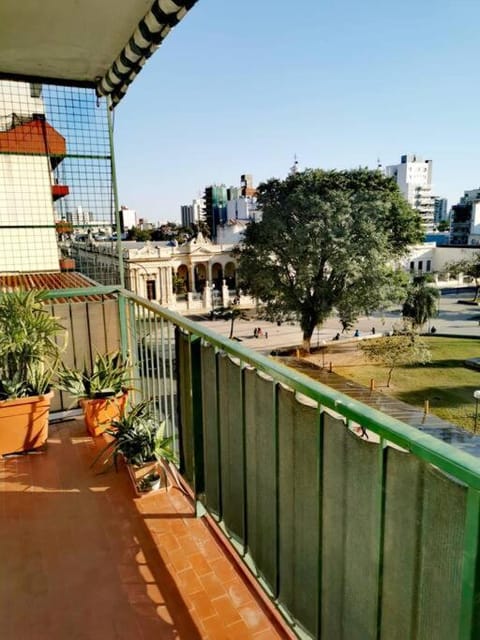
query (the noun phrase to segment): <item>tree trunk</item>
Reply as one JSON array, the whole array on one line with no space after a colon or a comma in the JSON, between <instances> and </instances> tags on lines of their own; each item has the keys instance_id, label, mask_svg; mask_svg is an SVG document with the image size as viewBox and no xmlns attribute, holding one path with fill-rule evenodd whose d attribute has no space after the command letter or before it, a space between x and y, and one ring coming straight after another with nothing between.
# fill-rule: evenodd
<instances>
[{"instance_id":1,"label":"tree trunk","mask_svg":"<svg viewBox=\"0 0 480 640\"><path fill-rule=\"evenodd\" d=\"M310 353L311 343L311 338L312 334L311 332L309 336L308 334L309 333L304 331L303 333L302 348L306 353Z\"/></svg>"},{"instance_id":2,"label":"tree trunk","mask_svg":"<svg viewBox=\"0 0 480 640\"><path fill-rule=\"evenodd\" d=\"M395 367L393 367L389 369L387 381L387 388L389 388L394 368Z\"/></svg>"}]
</instances>

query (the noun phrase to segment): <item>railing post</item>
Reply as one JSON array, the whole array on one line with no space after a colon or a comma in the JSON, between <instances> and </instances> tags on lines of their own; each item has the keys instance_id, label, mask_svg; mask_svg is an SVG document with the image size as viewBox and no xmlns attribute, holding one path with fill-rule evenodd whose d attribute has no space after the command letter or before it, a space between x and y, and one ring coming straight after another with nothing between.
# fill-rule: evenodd
<instances>
[{"instance_id":1,"label":"railing post","mask_svg":"<svg viewBox=\"0 0 480 640\"><path fill-rule=\"evenodd\" d=\"M205 491L204 471L203 442L202 392L201 381L201 339L197 336L181 332L177 326L175 331L177 356L178 412L179 418L180 470L191 485L196 497Z\"/></svg>"},{"instance_id":2,"label":"railing post","mask_svg":"<svg viewBox=\"0 0 480 640\"><path fill-rule=\"evenodd\" d=\"M195 497L203 493L205 489L203 440L202 392L201 363L201 338L191 336L191 363L192 407L192 424L194 477L193 475Z\"/></svg>"},{"instance_id":3,"label":"railing post","mask_svg":"<svg viewBox=\"0 0 480 640\"><path fill-rule=\"evenodd\" d=\"M113 121L111 113L113 109L111 98L110 95L107 99L107 118L109 138L111 169L111 173L113 196L113 205L115 209L115 218L117 241L116 241L118 256L118 263L120 283L121 287L125 289L125 278L122 243L121 233L120 214L116 173L114 146Z\"/></svg>"},{"instance_id":4,"label":"railing post","mask_svg":"<svg viewBox=\"0 0 480 640\"><path fill-rule=\"evenodd\" d=\"M119 317L120 338L121 352L124 358L128 357L129 345L127 325L127 315L126 308L127 300L121 292L118 295Z\"/></svg>"}]
</instances>

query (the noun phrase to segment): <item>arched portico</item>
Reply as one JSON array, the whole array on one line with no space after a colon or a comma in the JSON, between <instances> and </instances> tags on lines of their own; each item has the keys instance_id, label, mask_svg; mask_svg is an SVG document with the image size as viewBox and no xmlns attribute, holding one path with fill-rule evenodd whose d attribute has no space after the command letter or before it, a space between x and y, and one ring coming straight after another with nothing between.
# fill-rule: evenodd
<instances>
[{"instance_id":1,"label":"arched portico","mask_svg":"<svg viewBox=\"0 0 480 640\"><path fill-rule=\"evenodd\" d=\"M216 289L220 292L223 282L223 267L221 263L216 262L212 266L212 284L214 284Z\"/></svg>"},{"instance_id":2,"label":"arched portico","mask_svg":"<svg viewBox=\"0 0 480 640\"><path fill-rule=\"evenodd\" d=\"M236 266L234 262L228 262L225 266L224 273L225 283L229 290L236 290Z\"/></svg>"}]
</instances>

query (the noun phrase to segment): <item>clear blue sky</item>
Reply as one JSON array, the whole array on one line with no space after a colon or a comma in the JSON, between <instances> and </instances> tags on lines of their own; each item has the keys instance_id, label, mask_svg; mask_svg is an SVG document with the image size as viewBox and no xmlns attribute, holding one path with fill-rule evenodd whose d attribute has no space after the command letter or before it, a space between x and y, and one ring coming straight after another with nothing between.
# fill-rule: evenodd
<instances>
[{"instance_id":1,"label":"clear blue sky","mask_svg":"<svg viewBox=\"0 0 480 640\"><path fill-rule=\"evenodd\" d=\"M480 82L477 75L480 55L480 2L476 0L404 0L396 3L377 0L200 0L143 68L115 113L115 136L120 200L151 221L179 220L181 204L189 203L209 184L238 185L241 173L252 173L256 182L286 175L296 152L301 167L346 168L361 166L375 167L378 157L384 165L398 163L403 153L416 153L433 161L434 193L456 203L464 190L480 187Z\"/></svg>"}]
</instances>

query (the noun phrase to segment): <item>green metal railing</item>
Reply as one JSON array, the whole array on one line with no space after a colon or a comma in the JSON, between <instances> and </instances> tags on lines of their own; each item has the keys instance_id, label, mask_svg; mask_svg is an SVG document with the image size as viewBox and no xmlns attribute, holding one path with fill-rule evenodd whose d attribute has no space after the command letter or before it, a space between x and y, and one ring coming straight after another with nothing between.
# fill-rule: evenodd
<instances>
[{"instance_id":1,"label":"green metal railing","mask_svg":"<svg viewBox=\"0 0 480 640\"><path fill-rule=\"evenodd\" d=\"M480 461L473 457L254 352L160 306L118 288L104 287L85 292L118 297L121 345L134 358L139 397L152 398L158 415L167 419L181 458L180 470L201 503L216 520L254 574L300 636L340 640L428 638L472 640L480 638ZM369 441L354 434L356 425L368 430ZM62 297L79 296L78 291L61 293Z\"/></svg>"}]
</instances>

